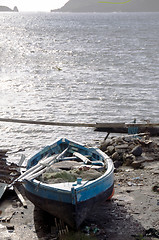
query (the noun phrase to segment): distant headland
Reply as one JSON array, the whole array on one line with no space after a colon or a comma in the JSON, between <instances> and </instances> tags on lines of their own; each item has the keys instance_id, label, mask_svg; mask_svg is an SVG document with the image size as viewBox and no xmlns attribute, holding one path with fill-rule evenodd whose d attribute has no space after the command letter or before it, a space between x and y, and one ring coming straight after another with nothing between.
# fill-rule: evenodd
<instances>
[{"instance_id":1,"label":"distant headland","mask_svg":"<svg viewBox=\"0 0 159 240\"><path fill-rule=\"evenodd\" d=\"M0 12L19 12L17 7L15 6L13 10L6 6L0 6Z\"/></svg>"},{"instance_id":2,"label":"distant headland","mask_svg":"<svg viewBox=\"0 0 159 240\"><path fill-rule=\"evenodd\" d=\"M51 10L51 12L159 12L159 0L111 0L85 0L69 0L62 8L54 10Z\"/></svg>"}]
</instances>

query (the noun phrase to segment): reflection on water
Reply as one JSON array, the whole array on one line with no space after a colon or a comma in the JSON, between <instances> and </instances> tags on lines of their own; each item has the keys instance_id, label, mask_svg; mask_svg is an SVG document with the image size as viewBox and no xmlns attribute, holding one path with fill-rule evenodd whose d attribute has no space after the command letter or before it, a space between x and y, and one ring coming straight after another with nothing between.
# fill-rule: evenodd
<instances>
[{"instance_id":1,"label":"reflection on water","mask_svg":"<svg viewBox=\"0 0 159 240\"><path fill-rule=\"evenodd\" d=\"M40 13L8 13L0 15L1 24L0 30L0 117L63 122L82 122L86 123L107 122L132 122L135 117L137 122L143 119L148 119L152 122L157 122L159 117L158 104L159 100L158 89L158 79L159 71L158 64L159 26L158 13L136 13L82 14ZM67 137L83 142L94 142L94 140L104 138L102 133L94 133L93 129L79 128L41 126L18 124L0 123L1 132L0 137L2 147L11 148L25 148L27 157L35 151L47 144L51 144L57 137Z\"/></svg>"}]
</instances>

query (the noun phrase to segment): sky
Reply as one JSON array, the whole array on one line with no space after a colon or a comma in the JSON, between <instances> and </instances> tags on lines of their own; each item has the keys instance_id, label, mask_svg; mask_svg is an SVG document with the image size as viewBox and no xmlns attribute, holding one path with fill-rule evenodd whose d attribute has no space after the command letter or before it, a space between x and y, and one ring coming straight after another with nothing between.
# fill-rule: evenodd
<instances>
[{"instance_id":1,"label":"sky","mask_svg":"<svg viewBox=\"0 0 159 240\"><path fill-rule=\"evenodd\" d=\"M50 10L59 8L63 6L69 0L0 0L0 6L6 6L12 9L15 7L13 6L17 6L19 11L49 11L50 13Z\"/></svg>"}]
</instances>

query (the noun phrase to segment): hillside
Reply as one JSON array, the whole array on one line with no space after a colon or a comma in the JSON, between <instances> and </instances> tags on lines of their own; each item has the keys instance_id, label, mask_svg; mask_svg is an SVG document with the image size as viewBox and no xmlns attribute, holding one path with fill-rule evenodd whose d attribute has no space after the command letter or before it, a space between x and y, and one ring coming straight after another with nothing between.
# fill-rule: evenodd
<instances>
[{"instance_id":1,"label":"hillside","mask_svg":"<svg viewBox=\"0 0 159 240\"><path fill-rule=\"evenodd\" d=\"M110 1L111 2L113 3L109 3L108 2L103 0L106 3L102 3L98 2L101 0L76 0L69 0L63 7L59 9L53 10L51 11L66 12L159 12L159 0L132 0L126 3L122 4L119 3L124 1L116 0ZM111 4L114 3L117 3L115 4Z\"/></svg>"},{"instance_id":2,"label":"hillside","mask_svg":"<svg viewBox=\"0 0 159 240\"><path fill-rule=\"evenodd\" d=\"M13 10L6 6L0 6L0 12L18 12L18 8L15 6Z\"/></svg>"}]
</instances>

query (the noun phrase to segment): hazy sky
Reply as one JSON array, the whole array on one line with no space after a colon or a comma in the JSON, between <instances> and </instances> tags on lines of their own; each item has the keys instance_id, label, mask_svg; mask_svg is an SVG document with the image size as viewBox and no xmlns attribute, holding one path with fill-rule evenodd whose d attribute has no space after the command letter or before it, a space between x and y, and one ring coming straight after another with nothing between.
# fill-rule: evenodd
<instances>
[{"instance_id":1,"label":"hazy sky","mask_svg":"<svg viewBox=\"0 0 159 240\"><path fill-rule=\"evenodd\" d=\"M13 6L17 6L19 11L51 11L49 10L54 9L62 7L68 0L0 0L0 6L6 6L11 8L12 9L15 7Z\"/></svg>"}]
</instances>

